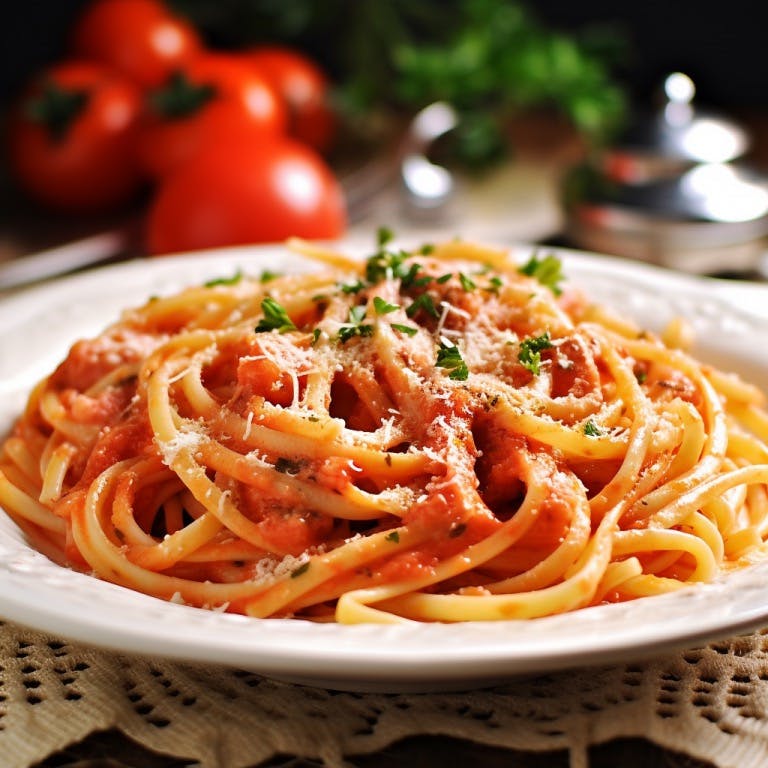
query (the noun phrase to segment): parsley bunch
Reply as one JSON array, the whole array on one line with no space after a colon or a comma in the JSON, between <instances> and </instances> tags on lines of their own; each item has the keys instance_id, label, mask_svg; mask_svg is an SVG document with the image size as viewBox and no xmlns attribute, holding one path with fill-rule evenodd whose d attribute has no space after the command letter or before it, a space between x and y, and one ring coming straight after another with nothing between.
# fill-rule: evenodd
<instances>
[{"instance_id":1,"label":"parsley bunch","mask_svg":"<svg viewBox=\"0 0 768 768\"><path fill-rule=\"evenodd\" d=\"M451 102L460 113L460 124L447 139L446 154L472 168L486 167L509 149L506 123L510 116L541 107L552 109L567 118L591 143L605 141L619 125L626 111L626 92L616 74L629 63L630 48L625 33L615 25L605 24L563 33L540 20L534 11L535 3L523 0L303 0L228 0L216 4L206 0L169 0L179 11L187 15L218 48L242 48L259 42L286 43L300 49L316 60L338 85L334 100L349 118L349 123L372 128L368 115L419 109L439 99Z\"/></svg>"}]
</instances>

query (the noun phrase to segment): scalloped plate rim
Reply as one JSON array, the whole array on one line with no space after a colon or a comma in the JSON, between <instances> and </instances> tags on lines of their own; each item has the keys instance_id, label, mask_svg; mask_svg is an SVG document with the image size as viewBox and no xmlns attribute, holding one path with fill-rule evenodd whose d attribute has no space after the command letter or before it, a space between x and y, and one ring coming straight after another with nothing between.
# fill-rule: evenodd
<instances>
[{"instance_id":1,"label":"scalloped plate rim","mask_svg":"<svg viewBox=\"0 0 768 768\"><path fill-rule=\"evenodd\" d=\"M515 675L626 660L723 637L768 623L768 598L759 599L759 586L768 578L768 561L724 576L712 583L688 588L674 594L617 605L599 606L560 616L524 621L445 625L363 626L318 625L298 620L250 619L171 604L57 566L27 546L4 512L0 524L0 616L51 634L121 652L148 654L187 661L237 666L283 679L355 690L425 690L497 682ZM101 295L104 302L127 285L129 294L149 296L159 278L162 285L182 287L238 268L275 268L275 258L286 255L283 245L229 248L112 265L20 291L0 302L0 328L16 327L56 312L57 303L68 305L72 298ZM690 303L692 308L707 300L728 321L768 327L768 292L761 286L692 277L642 263L568 249L546 247L563 258L566 273L588 289L598 285L598 293L630 284L645 301ZM99 317L83 318L99 329L116 318L118 309L134 305L138 298L92 309ZM103 602L101 612L85 611L75 597L78 593ZM24 345L0 331L0 347L17 344L23 359ZM524 244L511 247L516 259L524 258L535 246ZM6 430L10 413L0 407L0 429ZM768 377L768 351L758 361ZM65 327L55 331L72 343ZM351 251L365 254L358 244ZM295 267L303 260L290 258Z\"/></svg>"}]
</instances>

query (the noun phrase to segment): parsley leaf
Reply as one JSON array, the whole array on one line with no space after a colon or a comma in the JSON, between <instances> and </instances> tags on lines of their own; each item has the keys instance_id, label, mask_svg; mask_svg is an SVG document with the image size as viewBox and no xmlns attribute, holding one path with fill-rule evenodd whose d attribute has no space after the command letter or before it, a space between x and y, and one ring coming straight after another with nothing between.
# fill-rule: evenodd
<instances>
[{"instance_id":1,"label":"parsley leaf","mask_svg":"<svg viewBox=\"0 0 768 768\"><path fill-rule=\"evenodd\" d=\"M399 306L394 304L389 303L377 295L373 300L374 308L377 314L381 315L390 313L399 309Z\"/></svg>"},{"instance_id":2,"label":"parsley leaf","mask_svg":"<svg viewBox=\"0 0 768 768\"><path fill-rule=\"evenodd\" d=\"M393 252L383 250L371 256L366 262L365 273L366 280L371 286L387 279L400 279L403 287L407 288L415 284L422 284L430 281L432 277L415 279L422 266L416 262L406 266L406 261L411 255L405 251Z\"/></svg>"},{"instance_id":3,"label":"parsley leaf","mask_svg":"<svg viewBox=\"0 0 768 768\"><path fill-rule=\"evenodd\" d=\"M583 433L588 436L593 437L598 437L602 435L602 430L596 425L592 419L589 419L584 425L583 429Z\"/></svg>"},{"instance_id":4,"label":"parsley leaf","mask_svg":"<svg viewBox=\"0 0 768 768\"><path fill-rule=\"evenodd\" d=\"M379 250L373 255L367 259L365 266L365 280L370 285L374 285L386 279L400 279L404 287L409 287L415 283L417 274L421 269L421 265L417 263L405 264L407 260L411 258L411 254L402 250L396 251L387 249L387 245L392 241L393 237L391 230L381 227L378 232L378 238ZM422 278L418 283L423 284L429 281L431 277Z\"/></svg>"},{"instance_id":5,"label":"parsley leaf","mask_svg":"<svg viewBox=\"0 0 768 768\"><path fill-rule=\"evenodd\" d=\"M374 326L370 324L361 324L366 314L366 309L364 305L358 305L353 307L349 311L349 320L352 325L346 325L339 328L338 337L342 344L355 336L371 336L374 330Z\"/></svg>"},{"instance_id":6,"label":"parsley leaf","mask_svg":"<svg viewBox=\"0 0 768 768\"><path fill-rule=\"evenodd\" d=\"M469 291L474 290L477 286L476 284L469 276L462 272L459 272L459 279L462 287L465 291Z\"/></svg>"},{"instance_id":7,"label":"parsley leaf","mask_svg":"<svg viewBox=\"0 0 768 768\"><path fill-rule=\"evenodd\" d=\"M486 290L492 293L498 294L501 287L503 283L502 279L498 276L492 276L489 280L489 284L486 288Z\"/></svg>"},{"instance_id":8,"label":"parsley leaf","mask_svg":"<svg viewBox=\"0 0 768 768\"><path fill-rule=\"evenodd\" d=\"M384 540L397 544L400 540L399 533L396 529L387 534Z\"/></svg>"},{"instance_id":9,"label":"parsley leaf","mask_svg":"<svg viewBox=\"0 0 768 768\"><path fill-rule=\"evenodd\" d=\"M307 572L310 566L310 562L308 561L299 566L290 573L290 579L296 578L302 575Z\"/></svg>"},{"instance_id":10,"label":"parsley leaf","mask_svg":"<svg viewBox=\"0 0 768 768\"><path fill-rule=\"evenodd\" d=\"M343 345L345 343L355 336L371 336L373 332L373 326L368 324L364 325L358 325L342 326L338 332L338 337Z\"/></svg>"},{"instance_id":11,"label":"parsley leaf","mask_svg":"<svg viewBox=\"0 0 768 768\"><path fill-rule=\"evenodd\" d=\"M391 326L392 328L401 332L411 337L418 333L418 329L415 327L397 323L392 323Z\"/></svg>"},{"instance_id":12,"label":"parsley leaf","mask_svg":"<svg viewBox=\"0 0 768 768\"><path fill-rule=\"evenodd\" d=\"M409 318L413 318L421 310L425 311L425 313L436 319L439 319L440 315L431 296L427 293L423 293L416 298L406 309L406 314Z\"/></svg>"},{"instance_id":13,"label":"parsley leaf","mask_svg":"<svg viewBox=\"0 0 768 768\"><path fill-rule=\"evenodd\" d=\"M262 299L261 306L264 316L259 322L255 329L256 333L266 332L276 330L280 333L292 330L296 330L296 327L288 315L283 306L269 296Z\"/></svg>"},{"instance_id":14,"label":"parsley leaf","mask_svg":"<svg viewBox=\"0 0 768 768\"><path fill-rule=\"evenodd\" d=\"M410 264L410 266L406 272L401 267L397 272L396 277L400 277L401 281L402 287L407 288L413 285L420 286L426 285L432 278L428 276L416 279L416 276L421 269L421 265L417 263Z\"/></svg>"},{"instance_id":15,"label":"parsley leaf","mask_svg":"<svg viewBox=\"0 0 768 768\"><path fill-rule=\"evenodd\" d=\"M281 276L282 273L268 270L264 269L261 273L259 280L261 283L265 283L270 282L275 279Z\"/></svg>"},{"instance_id":16,"label":"parsley leaf","mask_svg":"<svg viewBox=\"0 0 768 768\"><path fill-rule=\"evenodd\" d=\"M391 229L387 227L382 226L377 229L377 243L381 249L394 239L394 233Z\"/></svg>"},{"instance_id":17,"label":"parsley leaf","mask_svg":"<svg viewBox=\"0 0 768 768\"><path fill-rule=\"evenodd\" d=\"M467 380L469 373L468 368L457 346L447 344L440 342L437 355L436 366L443 368L449 371L448 375L451 380Z\"/></svg>"},{"instance_id":18,"label":"parsley leaf","mask_svg":"<svg viewBox=\"0 0 768 768\"><path fill-rule=\"evenodd\" d=\"M552 254L548 254L541 260L535 252L526 263L518 269L519 273L535 278L540 283L551 290L555 296L559 296L563 292L559 284L564 278L562 271L562 263L560 259Z\"/></svg>"},{"instance_id":19,"label":"parsley leaf","mask_svg":"<svg viewBox=\"0 0 768 768\"><path fill-rule=\"evenodd\" d=\"M366 262L365 271L366 281L370 284L375 284L384 280L391 276L396 277L402 276L403 268L403 262L407 254L401 253L393 253L383 250L371 256Z\"/></svg>"},{"instance_id":20,"label":"parsley leaf","mask_svg":"<svg viewBox=\"0 0 768 768\"><path fill-rule=\"evenodd\" d=\"M243 277L243 273L241 269L238 269L231 277L219 277L208 280L203 285L207 288L218 286L234 285L240 283Z\"/></svg>"},{"instance_id":21,"label":"parsley leaf","mask_svg":"<svg viewBox=\"0 0 768 768\"><path fill-rule=\"evenodd\" d=\"M528 370L534 375L540 374L541 357L540 352L553 346L548 331L540 336L527 338L521 342L518 354L518 359L522 366Z\"/></svg>"},{"instance_id":22,"label":"parsley leaf","mask_svg":"<svg viewBox=\"0 0 768 768\"><path fill-rule=\"evenodd\" d=\"M365 284L359 279L353 283L343 284L339 284L340 291L345 294L354 294L360 291L365 288Z\"/></svg>"}]
</instances>

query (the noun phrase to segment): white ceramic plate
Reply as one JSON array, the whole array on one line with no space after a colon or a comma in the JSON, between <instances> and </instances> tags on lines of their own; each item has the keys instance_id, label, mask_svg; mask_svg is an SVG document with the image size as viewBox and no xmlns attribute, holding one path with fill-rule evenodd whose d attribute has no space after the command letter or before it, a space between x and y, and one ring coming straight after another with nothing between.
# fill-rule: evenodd
<instances>
[{"instance_id":1,"label":"white ceramic plate","mask_svg":"<svg viewBox=\"0 0 768 768\"><path fill-rule=\"evenodd\" d=\"M0 510L0 616L62 637L119 651L238 666L270 676L312 684L359 690L390 690L454 688L490 684L520 674L633 659L726 636L768 623L768 562L674 594L585 609L570 614L534 620L453 625L340 626L291 620L257 620L166 603L55 565L30 547L12 521ZM212 277L231 275L238 268L257 275L262 269L308 269L307 263L274 246L127 263L62 280L0 300L0 435L8 431L32 384L54 367L75 339L98 332L124 308ZM616 307L655 330L679 314L689 319L701 338L696 353L708 361L737 370L768 389L768 289L758 286L697 279L604 257L559 250L567 276L596 299ZM520 247L518 257L523 260L531 249Z\"/></svg>"}]
</instances>

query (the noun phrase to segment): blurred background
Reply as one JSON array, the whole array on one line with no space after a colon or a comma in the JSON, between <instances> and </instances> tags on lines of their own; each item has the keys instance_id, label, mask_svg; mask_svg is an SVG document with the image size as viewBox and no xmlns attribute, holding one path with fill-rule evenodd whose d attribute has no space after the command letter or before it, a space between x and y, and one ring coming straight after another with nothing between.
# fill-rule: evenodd
<instances>
[{"instance_id":1,"label":"blurred background","mask_svg":"<svg viewBox=\"0 0 768 768\"><path fill-rule=\"evenodd\" d=\"M586 0L576 3L559 0L537 0L528 6L542 22L563 30L578 31L588 27L610 27L626 46L618 72L631 92L640 99L649 99L665 72L683 69L697 82L702 101L725 108L765 107L768 103L768 88L764 52L767 14L764 4L751 0L734 0L726 4L702 3L691 0L650 0L640 3L617 3L610 0ZM461 4L454 0L407 2L396 0L290 0L284 3L279 0L178 0L172 5L204 21L206 34L215 42L238 44L278 39L307 45L326 65L342 66L341 49L365 44L341 39L346 30L358 24L375 28L381 16L421 17L425 28L439 28L428 36L437 37L441 28L451 25L450 11ZM0 96L6 103L35 71L65 54L67 34L87 0L30 0L24 3L13 3L4 9L0 37ZM334 74L342 78L350 73L337 69ZM340 6L348 11L340 17L335 12ZM325 15L325 23L312 21Z\"/></svg>"},{"instance_id":2,"label":"blurred background","mask_svg":"<svg viewBox=\"0 0 768 768\"><path fill-rule=\"evenodd\" d=\"M503 0L248 0L169 0L163 8L192 27L204 51L229 52L279 45L298 52L316 66L327 81L326 101L333 115L333 129L313 149L340 185L348 207L348 221L301 235L322 237L361 233L383 223L425 236L440 232L508 241L537 241L598 249L694 271L758 273L768 226L768 189L762 175L768 166L768 68L763 61L764 11L754 0L734 0L726 5L677 2L616 3L605 0L516 2ZM126 200L98 211L43 201L8 159L19 154L9 127L24 88L51 67L73 57L73 35L94 0L31 0L4 8L0 37L0 85L5 153L0 216L0 262L103 231L128 220L137 227L130 245L136 252L186 250L199 246L187 233L149 242L147 218L169 181L148 176ZM690 76L696 113L687 114L686 130L713 112L721 128L737 131L737 151L714 158L739 174L732 195L749 200L741 212L717 218L710 206L679 199L681 173L714 157L686 154L671 171L657 122L637 140L636 127L664 109L662 85L673 71ZM616 178L605 168L606 149L620 147L623 166L643 155L643 179ZM217 240L201 238L199 247L280 239L280 233L246 229ZM718 224L704 232L706 257L698 231L689 243L669 245L667 228L681 223ZM589 234L584 220L575 227L568 225L573 195L589 198ZM616 225L615 206L633 216L631 239L644 241L639 249L627 245L627 232L604 231ZM449 114L430 114L414 138L412 118L434 102L449 106ZM403 179L403 157L410 152L426 160ZM650 158L665 157L665 170L648 179ZM598 191L577 174L586 166L602 185ZM665 245L657 246L659 215L663 221ZM143 85L144 110L152 99ZM193 211L186 197L181 208ZM670 249L685 251L681 260Z\"/></svg>"}]
</instances>

